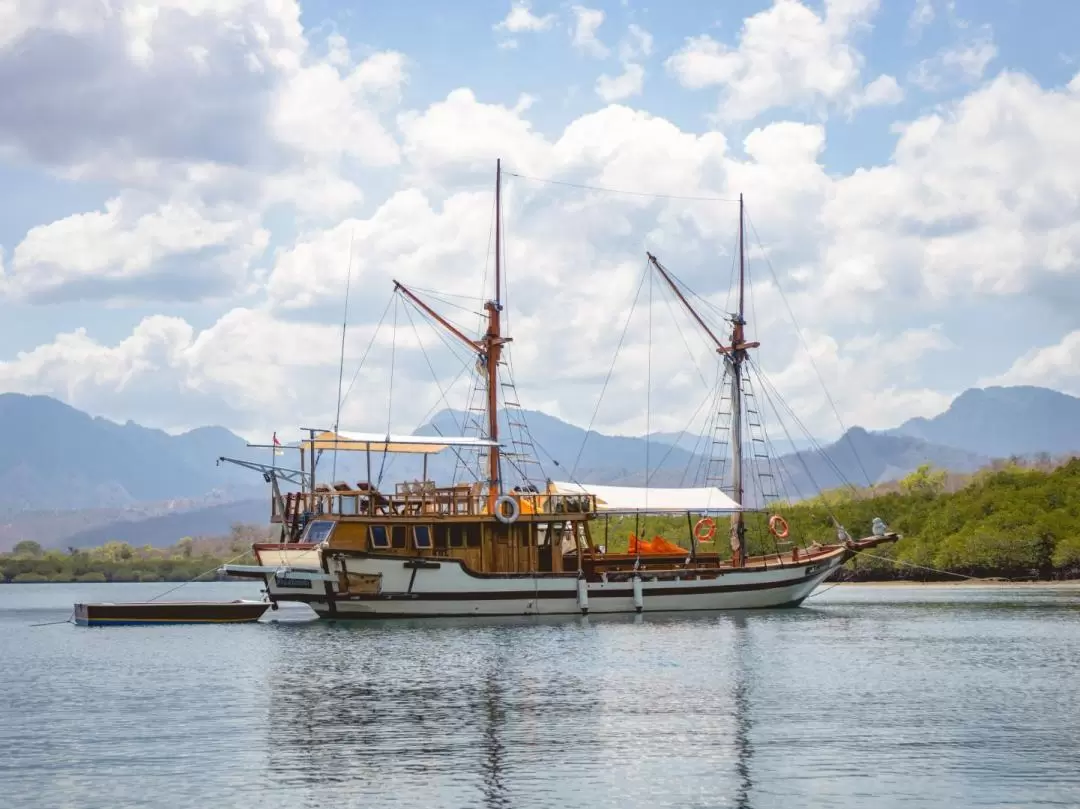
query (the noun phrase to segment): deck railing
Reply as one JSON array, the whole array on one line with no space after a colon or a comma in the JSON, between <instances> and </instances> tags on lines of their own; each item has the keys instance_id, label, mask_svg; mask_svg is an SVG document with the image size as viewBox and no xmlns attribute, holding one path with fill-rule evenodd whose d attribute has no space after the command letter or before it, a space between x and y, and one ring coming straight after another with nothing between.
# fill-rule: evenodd
<instances>
[{"instance_id":1,"label":"deck railing","mask_svg":"<svg viewBox=\"0 0 1080 809\"><path fill-rule=\"evenodd\" d=\"M309 519L323 515L377 517L469 516L477 517L490 515L489 498L474 485L447 487L399 485L393 494L379 492L372 489L346 487L340 483L332 487L324 485L316 487L315 493L287 493L280 504L274 503L271 521L277 523L297 524L305 514ZM506 495L515 500L522 516L536 515L556 517L561 514L592 513L596 511L595 497L591 495L567 495L526 492L511 492Z\"/></svg>"}]
</instances>

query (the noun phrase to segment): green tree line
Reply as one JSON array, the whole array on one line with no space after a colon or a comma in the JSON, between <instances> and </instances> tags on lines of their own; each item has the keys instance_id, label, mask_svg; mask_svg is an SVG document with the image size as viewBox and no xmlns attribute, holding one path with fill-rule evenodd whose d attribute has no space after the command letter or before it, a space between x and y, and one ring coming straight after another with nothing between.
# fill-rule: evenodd
<instances>
[{"instance_id":1,"label":"green tree line","mask_svg":"<svg viewBox=\"0 0 1080 809\"><path fill-rule=\"evenodd\" d=\"M837 489L810 500L747 515L747 540L751 554L789 549L791 544L779 544L765 529L769 514L780 513L790 525L789 542L803 547L812 542L835 542L837 521L853 539L870 535L873 518L880 517L902 537L897 543L882 545L849 561L838 577L850 580L953 580L956 576L1040 580L1080 578L1080 459L1073 459L1051 470L1008 464L977 472L958 485L955 475L923 466L882 493L873 489ZM692 522L682 517L613 518L593 528L594 541L607 544L608 550L625 550L630 533L643 537L661 536L688 548ZM718 520L714 543L701 548L726 552L727 526Z\"/></svg>"},{"instance_id":2,"label":"green tree line","mask_svg":"<svg viewBox=\"0 0 1080 809\"><path fill-rule=\"evenodd\" d=\"M44 549L36 541L26 540L17 543L10 553L0 554L0 583L61 582L183 582L199 577L203 580L222 578L216 569L225 562L254 563L250 548L252 541L266 541L267 530L260 527L236 525L228 536L204 538L185 537L170 547L156 548L149 545L135 547L127 543L111 541L99 547L82 549Z\"/></svg>"}]
</instances>

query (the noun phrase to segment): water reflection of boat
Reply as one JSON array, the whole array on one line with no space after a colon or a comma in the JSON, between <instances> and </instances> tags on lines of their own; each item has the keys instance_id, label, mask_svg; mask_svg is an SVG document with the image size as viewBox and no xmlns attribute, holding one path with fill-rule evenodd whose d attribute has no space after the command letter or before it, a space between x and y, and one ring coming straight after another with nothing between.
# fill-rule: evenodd
<instances>
[{"instance_id":1,"label":"water reflection of boat","mask_svg":"<svg viewBox=\"0 0 1080 809\"><path fill-rule=\"evenodd\" d=\"M732 678L733 743L735 759L736 788L734 798L734 806L738 809L751 809L750 795L753 784L751 773L751 765L753 750L750 733L752 727L751 714L751 682L749 669L750 641L748 623L744 615L733 615L733 624L736 636Z\"/></svg>"},{"instance_id":2,"label":"water reflection of boat","mask_svg":"<svg viewBox=\"0 0 1080 809\"><path fill-rule=\"evenodd\" d=\"M445 619L357 625L331 624L275 629L277 651L267 675L267 787L274 792L295 790L312 803L382 804L456 806L579 805L585 795L600 805L702 805L751 806L753 786L753 713L760 694L754 688L754 626L764 615L740 613L703 615L616 615L553 619ZM711 648L680 649L667 655L641 657L641 647L653 648L654 631L687 630ZM714 664L723 667L725 677L704 677ZM323 660L317 677L311 676L311 658ZM624 675L606 677L615 668Z\"/></svg>"},{"instance_id":3,"label":"water reflection of boat","mask_svg":"<svg viewBox=\"0 0 1080 809\"><path fill-rule=\"evenodd\" d=\"M726 493L719 478L688 488L630 487L535 479L526 425L510 375L502 317L501 174L496 183L494 297L485 304L485 332L475 340L439 314L403 283L394 282L399 298L475 356L484 420L481 436L398 436L315 429L294 445L301 457L298 472L239 461L264 473L273 488L271 520L282 526L282 543L254 545L257 565L225 565L226 574L264 581L270 601L305 601L321 618L401 618L431 616L554 615L795 607L854 553L897 538L882 524L864 539L852 540L841 528L835 542L795 542L781 513L772 513L755 549L749 543L743 496L748 493L747 460L763 457L769 448L751 381L750 350L759 345L746 337L744 227L740 200L737 307L726 344L691 303L684 285L650 253L649 266L698 325L722 362L717 401L728 403L725 446L730 446L730 484ZM595 526L598 518L641 514L686 516L684 541L631 536L627 552L611 552ZM371 455L383 460L391 454L424 456L425 481L399 483L391 493L371 476ZM476 453L475 481L441 486L426 480L427 456L449 450L458 455ZM364 453L369 477L356 485L345 481L317 483L318 458L324 451ZM719 515L730 518L730 531L719 532L732 553L711 550ZM301 491L282 494L279 481L298 483ZM757 465L758 476L776 481L776 474ZM509 435L501 435L500 411L506 415ZM517 474L522 484L509 488L507 480ZM777 506L764 494L765 506Z\"/></svg>"}]
</instances>

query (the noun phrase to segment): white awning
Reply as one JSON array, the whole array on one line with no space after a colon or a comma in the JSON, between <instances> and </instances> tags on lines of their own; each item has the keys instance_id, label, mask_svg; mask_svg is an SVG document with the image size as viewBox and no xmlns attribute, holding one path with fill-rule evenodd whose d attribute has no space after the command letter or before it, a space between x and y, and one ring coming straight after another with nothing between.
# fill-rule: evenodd
<instances>
[{"instance_id":1,"label":"white awning","mask_svg":"<svg viewBox=\"0 0 1080 809\"><path fill-rule=\"evenodd\" d=\"M448 436L389 435L382 433L365 433L346 431L321 430L316 432L314 439L314 448L319 450L358 451L370 450L374 452L428 454L439 452L449 447L480 448L498 446L497 442L482 438L463 436ZM310 450L313 443L310 439L304 439L298 445Z\"/></svg>"},{"instance_id":2,"label":"white awning","mask_svg":"<svg viewBox=\"0 0 1080 809\"><path fill-rule=\"evenodd\" d=\"M619 512L736 512L744 509L718 487L688 488L672 488L632 487L552 482L556 494L571 495L589 494L596 497L598 511Z\"/></svg>"}]
</instances>

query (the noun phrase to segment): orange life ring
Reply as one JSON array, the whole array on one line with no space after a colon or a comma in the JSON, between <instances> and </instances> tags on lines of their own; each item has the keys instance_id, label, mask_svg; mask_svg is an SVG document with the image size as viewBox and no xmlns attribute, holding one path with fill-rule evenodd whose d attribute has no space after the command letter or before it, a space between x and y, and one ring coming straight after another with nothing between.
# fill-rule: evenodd
<instances>
[{"instance_id":1,"label":"orange life ring","mask_svg":"<svg viewBox=\"0 0 1080 809\"><path fill-rule=\"evenodd\" d=\"M769 519L768 526L770 532L776 537L782 539L787 537L789 533L789 527L785 519L779 515L772 515ZM779 528L776 526L783 526Z\"/></svg>"},{"instance_id":2,"label":"orange life ring","mask_svg":"<svg viewBox=\"0 0 1080 809\"><path fill-rule=\"evenodd\" d=\"M715 533L715 523L711 518L706 517L699 520L695 525L694 532L696 539L700 542L710 543ZM701 532L703 527L705 527L705 533Z\"/></svg>"}]
</instances>

